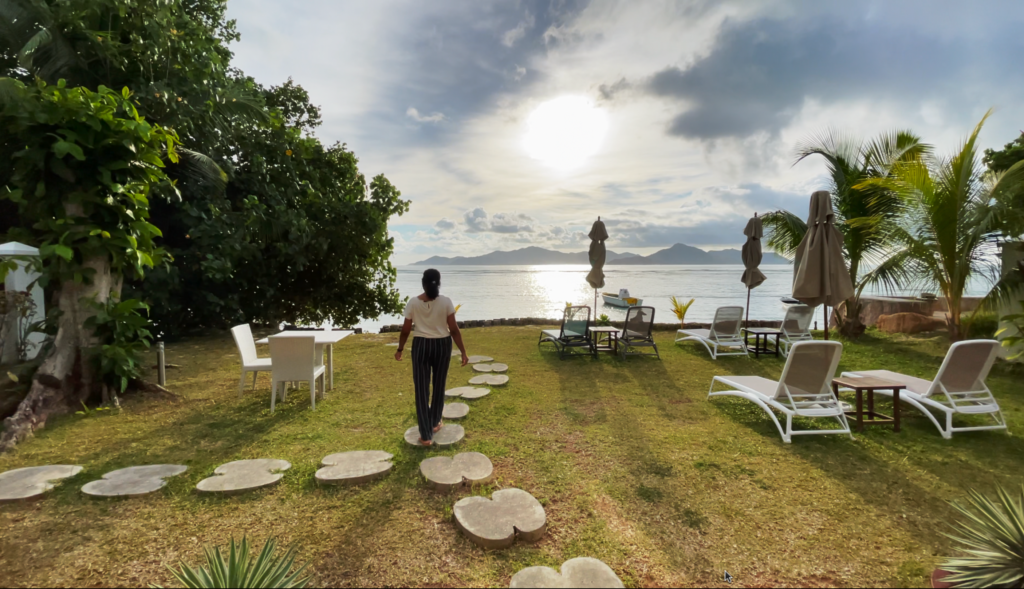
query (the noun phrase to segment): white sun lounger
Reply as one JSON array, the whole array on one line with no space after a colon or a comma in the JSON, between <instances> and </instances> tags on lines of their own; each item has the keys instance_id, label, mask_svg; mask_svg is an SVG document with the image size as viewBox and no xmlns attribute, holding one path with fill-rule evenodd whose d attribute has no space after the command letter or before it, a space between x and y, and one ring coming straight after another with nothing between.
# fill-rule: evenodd
<instances>
[{"instance_id":1,"label":"white sun lounger","mask_svg":"<svg viewBox=\"0 0 1024 589\"><path fill-rule=\"evenodd\" d=\"M713 378L708 398L722 396L735 396L753 402L766 411L774 422L785 443L791 443L793 435L832 434L846 434L853 438L843 407L830 388L842 353L842 343L830 341L813 341L794 343L779 382L756 376L717 376ZM842 429L818 429L793 431L792 420L796 417L836 419ZM774 411L782 413L787 420L784 429ZM730 388L730 390L714 391L716 383Z\"/></svg>"},{"instance_id":2,"label":"white sun lounger","mask_svg":"<svg viewBox=\"0 0 1024 589\"><path fill-rule=\"evenodd\" d=\"M806 305L795 305L788 308L781 326L780 346L782 355L787 358L792 345L800 341L812 341L813 337L810 332L810 328L813 318L814 308Z\"/></svg>"},{"instance_id":3,"label":"white sun lounger","mask_svg":"<svg viewBox=\"0 0 1024 589\"><path fill-rule=\"evenodd\" d=\"M930 381L885 370L876 370L849 372L843 376L872 376L904 384L907 388L900 393L900 400L914 406L928 417L938 428L943 438L950 439L954 432L1007 429L1000 407L985 382L997 355L1000 343L994 340L973 340L954 343L950 348L934 380ZM952 422L954 415L988 415L995 423L991 425L963 427L954 427ZM945 427L931 410L935 410L944 415ZM892 391L876 390L877 394L892 396Z\"/></svg>"},{"instance_id":4,"label":"white sun lounger","mask_svg":"<svg viewBox=\"0 0 1024 589\"><path fill-rule=\"evenodd\" d=\"M741 327L744 309L738 306L718 308L710 330L698 329L683 329L677 330L677 337L676 342L695 341L702 344L709 352L712 358L716 360L719 356L740 355L748 356L747 346L741 334ZM734 351L720 351L721 348Z\"/></svg>"}]
</instances>

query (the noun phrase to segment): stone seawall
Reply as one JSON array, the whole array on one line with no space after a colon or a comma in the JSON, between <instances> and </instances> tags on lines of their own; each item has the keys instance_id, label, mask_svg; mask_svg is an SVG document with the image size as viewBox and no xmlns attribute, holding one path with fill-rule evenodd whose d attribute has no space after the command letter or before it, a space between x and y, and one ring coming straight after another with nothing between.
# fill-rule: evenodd
<instances>
[{"instance_id":1,"label":"stone seawall","mask_svg":"<svg viewBox=\"0 0 1024 589\"><path fill-rule=\"evenodd\" d=\"M530 318L501 318L503 319L458 321L458 326L462 329L501 326L559 326L562 319ZM680 329L680 323L654 323L654 331L674 331ZM748 327L777 327L781 326L781 321L757 321L751 320ZM396 333L401 331L401 325L385 325L380 328L380 333ZM691 329L710 329L710 323L686 323L682 328ZM623 321L612 321L611 325L622 329Z\"/></svg>"}]
</instances>

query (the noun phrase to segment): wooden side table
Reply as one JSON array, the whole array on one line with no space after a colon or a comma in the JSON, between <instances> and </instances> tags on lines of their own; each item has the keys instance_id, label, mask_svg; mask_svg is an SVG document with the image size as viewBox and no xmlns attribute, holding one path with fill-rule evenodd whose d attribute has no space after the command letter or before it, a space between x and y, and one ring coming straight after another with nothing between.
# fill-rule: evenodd
<instances>
[{"instance_id":1,"label":"wooden side table","mask_svg":"<svg viewBox=\"0 0 1024 589\"><path fill-rule=\"evenodd\" d=\"M754 353L757 360L762 353L767 354L773 353L778 358L780 347L779 342L781 334L781 330L772 328L743 328L744 336L744 341L747 346L748 352ZM774 349L768 347L771 335L775 337L775 344ZM753 347L749 347L749 335L755 336L755 342Z\"/></svg>"},{"instance_id":2,"label":"wooden side table","mask_svg":"<svg viewBox=\"0 0 1024 589\"><path fill-rule=\"evenodd\" d=\"M588 328L594 339L594 347L596 351L609 351L618 354L618 336L620 332L618 328L611 326L593 326ZM604 344L600 343L604 340Z\"/></svg>"},{"instance_id":3,"label":"wooden side table","mask_svg":"<svg viewBox=\"0 0 1024 589\"><path fill-rule=\"evenodd\" d=\"M907 386L896 382L874 377L861 377L845 376L833 379L832 384L834 393L838 401L839 389L843 388L853 390L856 394L856 410L846 412L847 417L856 417L858 432L864 432L864 425L894 425L894 432L900 432L900 392ZM888 389L893 391L894 408L892 417L877 413L874 408L874 390L886 390ZM868 410L864 412L863 401L863 392L868 392Z\"/></svg>"}]
</instances>

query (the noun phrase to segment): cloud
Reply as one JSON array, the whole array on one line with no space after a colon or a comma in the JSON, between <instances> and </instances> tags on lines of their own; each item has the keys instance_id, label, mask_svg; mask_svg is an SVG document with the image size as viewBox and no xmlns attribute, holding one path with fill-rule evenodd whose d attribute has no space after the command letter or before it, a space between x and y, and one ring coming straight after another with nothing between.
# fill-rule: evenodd
<instances>
[{"instance_id":1,"label":"cloud","mask_svg":"<svg viewBox=\"0 0 1024 589\"><path fill-rule=\"evenodd\" d=\"M505 32L502 38L502 42L505 46L510 48L514 46L516 42L524 38L528 29L532 28L535 22L533 17L527 12L526 18L518 23L516 27Z\"/></svg>"},{"instance_id":2,"label":"cloud","mask_svg":"<svg viewBox=\"0 0 1024 589\"><path fill-rule=\"evenodd\" d=\"M526 233L533 233L535 220L528 215L516 213L499 213L489 216L483 208L476 208L464 213L463 218L468 231L474 233L489 232L503 234Z\"/></svg>"},{"instance_id":3,"label":"cloud","mask_svg":"<svg viewBox=\"0 0 1024 589\"><path fill-rule=\"evenodd\" d=\"M435 223L435 227L438 231L443 232L451 231L455 229L456 223L446 218L443 218Z\"/></svg>"},{"instance_id":4,"label":"cloud","mask_svg":"<svg viewBox=\"0 0 1024 589\"><path fill-rule=\"evenodd\" d=\"M406 115L416 121L422 123L428 122L429 123L435 123L443 121L446 117L443 113L437 112L430 115L421 115L417 109L413 107L409 107L406 112Z\"/></svg>"}]
</instances>

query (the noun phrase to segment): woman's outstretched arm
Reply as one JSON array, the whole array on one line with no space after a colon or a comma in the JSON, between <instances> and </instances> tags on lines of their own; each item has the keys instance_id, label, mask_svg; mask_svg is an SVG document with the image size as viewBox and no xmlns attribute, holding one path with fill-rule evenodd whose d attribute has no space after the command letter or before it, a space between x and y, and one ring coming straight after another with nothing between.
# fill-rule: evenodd
<instances>
[{"instance_id":1,"label":"woman's outstretched arm","mask_svg":"<svg viewBox=\"0 0 1024 589\"><path fill-rule=\"evenodd\" d=\"M457 324L454 313L447 316L447 321L450 332L454 341L462 355L462 366L466 366L468 362L468 356L462 339L461 332Z\"/></svg>"},{"instance_id":2,"label":"woman's outstretched arm","mask_svg":"<svg viewBox=\"0 0 1024 589\"><path fill-rule=\"evenodd\" d=\"M405 319L402 329L399 342L398 349L395 354L395 359L399 361L402 359L402 354L412 328L413 323L412 319Z\"/></svg>"}]
</instances>

